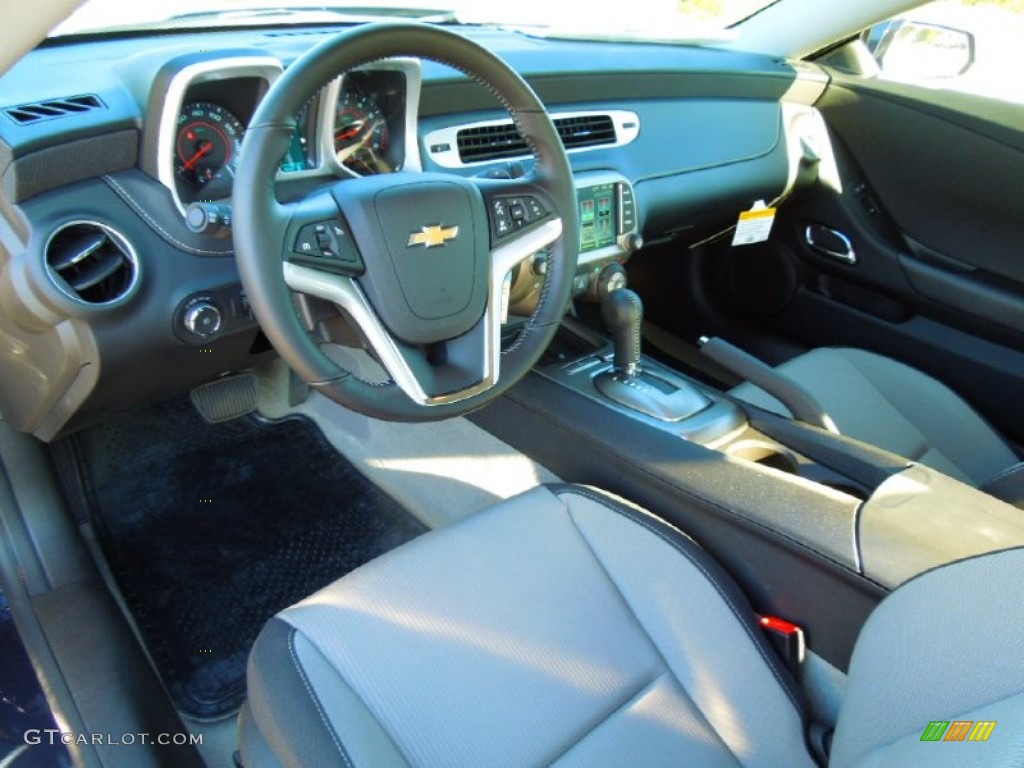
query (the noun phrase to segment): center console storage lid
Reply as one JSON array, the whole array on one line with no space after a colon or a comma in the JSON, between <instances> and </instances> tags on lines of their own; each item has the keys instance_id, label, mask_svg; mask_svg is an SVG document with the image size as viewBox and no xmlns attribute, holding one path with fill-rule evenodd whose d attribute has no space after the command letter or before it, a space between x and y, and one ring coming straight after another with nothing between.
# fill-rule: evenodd
<instances>
[{"instance_id":1,"label":"center console storage lid","mask_svg":"<svg viewBox=\"0 0 1024 768\"><path fill-rule=\"evenodd\" d=\"M937 566L988 552L1024 546L1024 511L923 465L913 465L883 481L861 508L858 521L859 547L865 577L892 589L914 576Z\"/></svg>"}]
</instances>

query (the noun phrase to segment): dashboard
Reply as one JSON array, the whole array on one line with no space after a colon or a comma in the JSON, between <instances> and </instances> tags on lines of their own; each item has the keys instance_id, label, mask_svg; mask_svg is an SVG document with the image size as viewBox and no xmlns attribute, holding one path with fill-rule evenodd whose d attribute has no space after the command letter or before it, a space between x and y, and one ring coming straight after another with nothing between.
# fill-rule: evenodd
<instances>
[{"instance_id":1,"label":"dashboard","mask_svg":"<svg viewBox=\"0 0 1024 768\"><path fill-rule=\"evenodd\" d=\"M252 316L233 261L230 200L247 126L267 90L297 56L338 31L333 27L229 30L75 41L40 47L0 79L0 407L13 426L49 441L135 402L184 391L225 372L245 369L272 352ZM684 257L690 246L723 230L757 200L774 201L811 182L827 163L828 135L813 105L828 81L815 66L708 48L544 39L505 30L466 28L460 31L503 57L532 85L547 106L569 154L578 190L581 245L573 294L581 301L597 297L608 269L642 257L644 244L669 243ZM326 183L388 173L440 172L474 177L513 178L528 171L533 159L512 121L488 91L459 72L431 61L389 58L334 77L309 97L299 114L275 184L279 199L295 199ZM507 295L510 324L531 313L543 280L546 256L542 250L514 271ZM355 342L336 310L301 300L296 306L309 328L330 341ZM514 201L491 222L498 230L528 222L530 200Z\"/></svg>"}]
</instances>

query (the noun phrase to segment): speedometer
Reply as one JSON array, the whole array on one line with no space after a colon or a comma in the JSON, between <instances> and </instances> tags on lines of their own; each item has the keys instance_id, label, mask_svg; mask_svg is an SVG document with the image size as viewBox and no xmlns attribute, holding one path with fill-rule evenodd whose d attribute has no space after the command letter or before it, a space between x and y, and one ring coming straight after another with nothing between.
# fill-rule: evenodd
<instances>
[{"instance_id":1,"label":"speedometer","mask_svg":"<svg viewBox=\"0 0 1024 768\"><path fill-rule=\"evenodd\" d=\"M185 202L222 199L230 195L244 130L238 118L221 106L207 102L196 102L184 105L178 117L175 145L175 179L180 198Z\"/></svg>"},{"instance_id":2,"label":"speedometer","mask_svg":"<svg viewBox=\"0 0 1024 768\"><path fill-rule=\"evenodd\" d=\"M360 175L370 175L390 172L392 169L386 158L389 142L389 127L384 111L373 96L365 93L343 92L338 101L334 127L334 151L339 162L350 170Z\"/></svg>"}]
</instances>

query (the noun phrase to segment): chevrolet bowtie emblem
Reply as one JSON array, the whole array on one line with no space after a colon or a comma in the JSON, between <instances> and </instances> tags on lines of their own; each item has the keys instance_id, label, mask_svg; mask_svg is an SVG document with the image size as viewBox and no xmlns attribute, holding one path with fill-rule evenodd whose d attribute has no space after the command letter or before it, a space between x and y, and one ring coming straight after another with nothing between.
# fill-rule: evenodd
<instances>
[{"instance_id":1,"label":"chevrolet bowtie emblem","mask_svg":"<svg viewBox=\"0 0 1024 768\"><path fill-rule=\"evenodd\" d=\"M428 248L445 245L449 241L457 238L459 231L459 226L443 227L439 225L423 226L419 232L414 232L410 234L408 242L408 247L412 247L422 245Z\"/></svg>"}]
</instances>

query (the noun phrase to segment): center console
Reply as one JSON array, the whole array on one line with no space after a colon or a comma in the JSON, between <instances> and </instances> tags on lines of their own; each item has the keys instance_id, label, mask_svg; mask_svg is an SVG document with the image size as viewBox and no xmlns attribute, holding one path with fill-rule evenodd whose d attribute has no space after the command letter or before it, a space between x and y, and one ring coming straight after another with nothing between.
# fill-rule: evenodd
<instances>
[{"instance_id":1,"label":"center console","mask_svg":"<svg viewBox=\"0 0 1024 768\"><path fill-rule=\"evenodd\" d=\"M741 435L747 427L746 417L736 405L712 390L642 355L641 348L642 303L636 293L627 288L609 292L602 305L602 313L613 337L612 343L602 343L599 335L589 337L597 346L565 361L541 366L537 373L574 392L658 430L707 446L718 446Z\"/></svg>"},{"instance_id":2,"label":"center console","mask_svg":"<svg viewBox=\"0 0 1024 768\"><path fill-rule=\"evenodd\" d=\"M915 573L938 564L1024 537L1021 515L989 497L883 451L802 423L735 402L727 395L642 354L639 345L641 310L627 291L613 291L601 307L610 336L573 317L566 318L559 336L539 365L504 395L469 418L568 481L600 487L638 504L690 535L730 571L759 612L795 621L804 627L816 653L841 670L846 668L861 625L887 591Z\"/></svg>"},{"instance_id":3,"label":"center console","mask_svg":"<svg viewBox=\"0 0 1024 768\"><path fill-rule=\"evenodd\" d=\"M929 567L1024 542L1024 520L1017 509L923 466L828 430L826 417L767 366L723 342L706 341L705 355L776 395L799 418L789 418L753 407L643 354L641 347L643 307L639 296L627 289L600 282L600 273L618 267L629 253L614 203L621 188L612 180L609 186L584 183L579 192L582 241L589 250L581 254L577 293L600 301L600 320L591 304L564 319L560 333L534 372L470 419L569 481L601 487L639 504L692 536L735 576L758 611L799 621L812 641L815 652L840 669L846 669L859 628L886 592Z\"/></svg>"}]
</instances>

